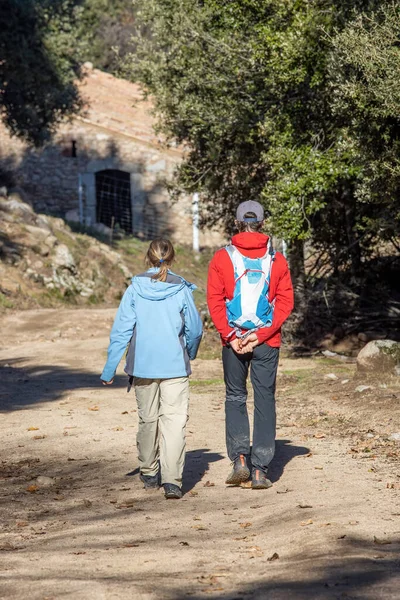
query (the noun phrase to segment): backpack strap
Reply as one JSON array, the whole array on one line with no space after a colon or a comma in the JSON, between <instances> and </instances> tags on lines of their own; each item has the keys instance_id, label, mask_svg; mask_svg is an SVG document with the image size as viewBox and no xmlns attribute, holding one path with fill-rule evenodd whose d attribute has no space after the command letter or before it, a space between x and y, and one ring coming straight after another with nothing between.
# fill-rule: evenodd
<instances>
[{"instance_id":1,"label":"backpack strap","mask_svg":"<svg viewBox=\"0 0 400 600\"><path fill-rule=\"evenodd\" d=\"M234 245L230 244L225 247L225 248L232 262L234 269L235 282L243 276L246 271L246 267L245 266L243 257L241 253L237 249Z\"/></svg>"},{"instance_id":2,"label":"backpack strap","mask_svg":"<svg viewBox=\"0 0 400 600\"><path fill-rule=\"evenodd\" d=\"M270 281L273 262L275 261L276 252L273 247L271 240L270 238L268 241L266 252L263 258L262 257L262 261L263 267L265 264L266 270L266 280L269 286Z\"/></svg>"},{"instance_id":3,"label":"backpack strap","mask_svg":"<svg viewBox=\"0 0 400 600\"><path fill-rule=\"evenodd\" d=\"M235 284L245 274L247 270L244 262L244 258L240 251L232 244L230 244L224 247L230 257L234 268L235 276ZM265 271L263 270L266 280L269 285L271 275L272 265L275 259L276 252L272 245L271 239L269 238L265 254L260 258L262 265L266 267Z\"/></svg>"}]
</instances>

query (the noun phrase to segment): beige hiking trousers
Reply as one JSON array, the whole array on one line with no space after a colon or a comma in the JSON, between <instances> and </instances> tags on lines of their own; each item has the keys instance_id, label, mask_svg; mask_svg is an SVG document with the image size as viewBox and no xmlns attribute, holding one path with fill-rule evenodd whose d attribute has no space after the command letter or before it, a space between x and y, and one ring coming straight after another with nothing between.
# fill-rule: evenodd
<instances>
[{"instance_id":1,"label":"beige hiking trousers","mask_svg":"<svg viewBox=\"0 0 400 600\"><path fill-rule=\"evenodd\" d=\"M140 470L143 475L155 475L159 469L158 461L160 460L161 468L161 482L182 485L182 474L184 465L186 440L185 432L188 415L189 389L189 377L183 377L171 379L145 379L135 377L133 382L137 401L139 421L137 437L138 458Z\"/></svg>"}]
</instances>

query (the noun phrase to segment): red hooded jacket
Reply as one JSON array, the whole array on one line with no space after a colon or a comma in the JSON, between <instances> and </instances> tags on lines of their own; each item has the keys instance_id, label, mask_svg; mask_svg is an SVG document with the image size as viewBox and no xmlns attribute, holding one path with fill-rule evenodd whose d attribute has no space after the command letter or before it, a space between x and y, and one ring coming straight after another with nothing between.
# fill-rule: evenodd
<instances>
[{"instance_id":1,"label":"red hooded jacket","mask_svg":"<svg viewBox=\"0 0 400 600\"><path fill-rule=\"evenodd\" d=\"M232 262L226 250L221 248L214 255L209 266L207 292L207 300L210 314L216 328L221 336L222 343L226 346L228 338L233 340L236 335L231 335L232 327L228 324L225 301L233 299L234 287L234 271ZM283 255L277 251L272 267L269 292L268 296L271 303L275 298L275 305L272 326L259 329L256 333L260 343L266 343L272 347L279 347L281 343L281 326L293 310L294 304L293 288L287 262ZM259 258L264 257L269 237L261 233L249 232L244 232L233 236L231 243L245 256L252 258Z\"/></svg>"}]
</instances>

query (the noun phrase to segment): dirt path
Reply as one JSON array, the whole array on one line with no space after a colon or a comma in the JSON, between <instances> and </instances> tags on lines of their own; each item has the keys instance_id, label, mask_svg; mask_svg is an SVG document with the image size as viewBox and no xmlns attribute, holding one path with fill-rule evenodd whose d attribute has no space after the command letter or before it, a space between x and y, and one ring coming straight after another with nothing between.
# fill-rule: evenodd
<instances>
[{"instance_id":1,"label":"dirt path","mask_svg":"<svg viewBox=\"0 0 400 600\"><path fill-rule=\"evenodd\" d=\"M268 492L226 487L223 483L230 466L225 454L222 374L220 360L197 360L194 366L185 479L186 494L180 502L166 501L161 492L144 492L138 478L135 442L136 416L134 395L126 393L124 376L111 389L98 386L114 310L42 310L17 313L1 318L0 395L2 449L1 474L0 597L24 600L66 598L83 600L217 598L222 599L400 599L400 499L397 443L388 441L389 433L400 430L398 388L381 388L355 396L352 378L354 365L306 359L281 359L278 391L278 439L276 456L271 470L274 485ZM48 488L36 479L41 475L55 480ZM337 373L338 380L324 379L326 373Z\"/></svg>"}]
</instances>

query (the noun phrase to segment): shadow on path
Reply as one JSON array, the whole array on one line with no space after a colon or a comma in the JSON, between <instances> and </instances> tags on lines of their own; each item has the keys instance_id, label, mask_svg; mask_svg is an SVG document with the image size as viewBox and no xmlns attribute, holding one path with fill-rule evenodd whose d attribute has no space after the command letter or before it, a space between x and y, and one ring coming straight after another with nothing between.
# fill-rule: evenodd
<instances>
[{"instance_id":1,"label":"shadow on path","mask_svg":"<svg viewBox=\"0 0 400 600\"><path fill-rule=\"evenodd\" d=\"M59 400L71 391L79 389L101 389L100 374L64 366L47 365L25 366L19 365L26 360L21 357L8 360L0 360L0 412L12 411L26 408L34 404ZM113 387L118 395L126 393L127 377L119 374L115 379ZM135 401L133 394L131 402Z\"/></svg>"},{"instance_id":2,"label":"shadow on path","mask_svg":"<svg viewBox=\"0 0 400 600\"><path fill-rule=\"evenodd\" d=\"M186 454L186 458L183 476L183 491L186 493L190 491L203 477L208 470L211 463L221 460L225 457L219 453L210 451L209 449L199 449L195 450L189 451Z\"/></svg>"},{"instance_id":3,"label":"shadow on path","mask_svg":"<svg viewBox=\"0 0 400 600\"><path fill-rule=\"evenodd\" d=\"M196 484L200 482L205 474L209 469L210 463L221 460L225 457L219 453L212 452L208 449L197 449L195 450L187 451L186 454L183 476L183 483L182 488L184 493L187 493L194 488ZM132 471L126 474L126 476L131 477L138 475L140 472L138 467Z\"/></svg>"},{"instance_id":4,"label":"shadow on path","mask_svg":"<svg viewBox=\"0 0 400 600\"><path fill-rule=\"evenodd\" d=\"M348 537L335 547L335 552L323 553L318 558L302 553L290 557L290 573L285 576L274 577L266 570L264 577L260 574L254 582L240 584L234 592L213 591L211 583L206 591L198 586L196 591L191 590L183 592L177 590L169 596L177 600L183 600L188 597L192 600L200 600L204 598L204 590L216 600L345 600L395 600L399 599L400 570L400 538L393 539L391 545L377 555L376 544L361 538ZM221 590L221 579L216 584Z\"/></svg>"},{"instance_id":5,"label":"shadow on path","mask_svg":"<svg viewBox=\"0 0 400 600\"><path fill-rule=\"evenodd\" d=\"M279 439L276 442L275 454L268 471L269 479L274 483L278 481L281 477L287 464L295 457L305 455L309 453L310 449L306 447L291 445L291 440Z\"/></svg>"}]
</instances>

